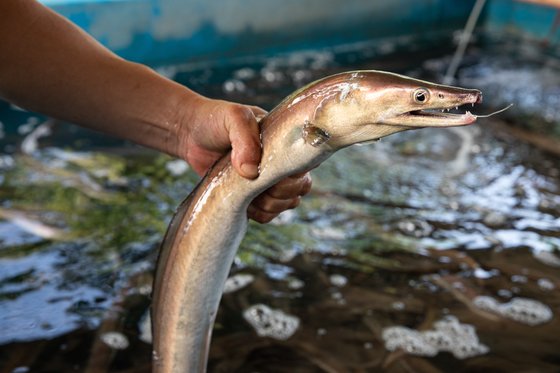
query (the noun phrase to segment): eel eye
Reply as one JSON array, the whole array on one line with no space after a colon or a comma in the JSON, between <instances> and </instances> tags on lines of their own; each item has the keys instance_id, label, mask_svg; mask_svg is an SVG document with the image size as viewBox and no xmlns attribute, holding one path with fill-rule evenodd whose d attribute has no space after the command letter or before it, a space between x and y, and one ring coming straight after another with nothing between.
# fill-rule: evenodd
<instances>
[{"instance_id":1,"label":"eel eye","mask_svg":"<svg viewBox=\"0 0 560 373\"><path fill-rule=\"evenodd\" d=\"M413 94L413 98L415 103L423 104L423 103L427 102L430 96L429 91L425 88L419 88L415 90Z\"/></svg>"}]
</instances>

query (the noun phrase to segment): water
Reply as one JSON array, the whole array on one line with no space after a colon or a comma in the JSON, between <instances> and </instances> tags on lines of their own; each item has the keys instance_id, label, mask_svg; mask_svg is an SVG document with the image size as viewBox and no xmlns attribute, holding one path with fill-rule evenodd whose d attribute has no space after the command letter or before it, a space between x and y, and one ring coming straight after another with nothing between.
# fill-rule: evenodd
<instances>
[{"instance_id":1,"label":"water","mask_svg":"<svg viewBox=\"0 0 560 373\"><path fill-rule=\"evenodd\" d=\"M287 212L267 227L252 223L232 268L233 279L217 316L209 363L210 372L277 372L528 371L557 372L560 368L560 174L558 157L514 137L501 116L484 119L468 130L423 130L394 135L375 144L345 149L314 171L314 189L298 210ZM0 150L0 372L149 372L151 355L150 334L146 316L158 243L176 206L196 184L197 176L183 164L167 157L59 123L49 123L51 133L37 140L37 148L21 153L22 140L47 119L5 107ZM386 68L389 61L348 63L329 53L312 53L243 64L232 68L201 69L167 68L164 72L204 94L271 107L292 90L320 76L357 67ZM512 64L509 50L487 57L469 56L470 63L459 72L462 86L482 87L493 106L511 102L534 123L558 123L554 106L559 94L547 77L559 75L557 65L519 56ZM399 58L395 63L403 73L432 77L442 73L448 57L433 55L420 68L407 68ZM524 94L502 69L537 82ZM412 335L431 347L421 351L402 335ZM527 123L511 114L505 118L518 127ZM528 95L543 98L541 113ZM477 112L491 111L489 105Z\"/></svg>"}]
</instances>

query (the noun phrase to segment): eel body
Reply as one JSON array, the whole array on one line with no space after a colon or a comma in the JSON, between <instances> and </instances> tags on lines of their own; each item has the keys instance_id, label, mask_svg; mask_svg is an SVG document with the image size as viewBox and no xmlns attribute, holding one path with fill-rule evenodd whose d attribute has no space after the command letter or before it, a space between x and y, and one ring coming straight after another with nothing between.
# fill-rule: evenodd
<instances>
[{"instance_id":1,"label":"eel body","mask_svg":"<svg viewBox=\"0 0 560 373\"><path fill-rule=\"evenodd\" d=\"M161 248L154 284L152 315L154 343L153 371L159 373L205 372L212 329L225 282L239 245L247 229L247 209L252 200L266 189L287 176L315 167L339 149L357 143L372 141L396 132L425 127L444 127L466 125L475 122L476 116L467 111L462 114L452 114L447 111L460 105L480 103L482 99L481 91L439 85L395 74L377 71L355 71L334 75L314 82L288 96L260 122L262 145L262 157L259 177L253 180L244 179L234 171L228 154L217 162L187 199L180 205L170 224Z\"/></svg>"}]
</instances>

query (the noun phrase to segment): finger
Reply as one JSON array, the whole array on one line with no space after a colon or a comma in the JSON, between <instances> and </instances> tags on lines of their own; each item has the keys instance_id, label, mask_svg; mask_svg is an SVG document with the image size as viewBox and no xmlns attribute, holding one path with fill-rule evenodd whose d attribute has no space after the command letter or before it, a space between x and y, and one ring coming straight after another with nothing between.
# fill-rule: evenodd
<instances>
[{"instance_id":1,"label":"finger","mask_svg":"<svg viewBox=\"0 0 560 373\"><path fill-rule=\"evenodd\" d=\"M193 145L188 149L186 156L186 160L192 168L198 175L203 176L208 170L222 155L221 153L207 150L198 146Z\"/></svg>"},{"instance_id":2,"label":"finger","mask_svg":"<svg viewBox=\"0 0 560 373\"><path fill-rule=\"evenodd\" d=\"M266 116L268 112L265 110L257 106L248 106L252 111L257 121L259 121Z\"/></svg>"},{"instance_id":3,"label":"finger","mask_svg":"<svg viewBox=\"0 0 560 373\"><path fill-rule=\"evenodd\" d=\"M268 223L278 216L278 214L271 213L265 212L256 208L252 206L251 205L248 209L248 215L249 219L251 219L259 223L264 224Z\"/></svg>"},{"instance_id":4,"label":"finger","mask_svg":"<svg viewBox=\"0 0 560 373\"><path fill-rule=\"evenodd\" d=\"M279 182L275 185L268 189L265 193L270 196L279 199L287 199L292 198L298 196L303 196L307 194L311 190L312 182L312 178L307 172L302 175L297 177L293 176L284 179Z\"/></svg>"},{"instance_id":5,"label":"finger","mask_svg":"<svg viewBox=\"0 0 560 373\"><path fill-rule=\"evenodd\" d=\"M259 131L257 121L253 112L250 108L239 105L233 107L230 117L225 119L228 123L228 128L229 137L232 147L232 163L237 172L242 176L251 179L258 177L258 167L261 155L261 148Z\"/></svg>"},{"instance_id":6,"label":"finger","mask_svg":"<svg viewBox=\"0 0 560 373\"><path fill-rule=\"evenodd\" d=\"M267 223L272 220L282 212L291 209L295 208L299 205L300 201L299 197L289 200L277 200L272 202L270 198L266 198L266 201L258 203L253 203L249 206L248 211L248 217L260 223Z\"/></svg>"},{"instance_id":7,"label":"finger","mask_svg":"<svg viewBox=\"0 0 560 373\"><path fill-rule=\"evenodd\" d=\"M266 212L278 214L288 209L296 208L299 205L301 197L298 196L287 199L279 199L271 197L264 192L252 201L251 206Z\"/></svg>"}]
</instances>

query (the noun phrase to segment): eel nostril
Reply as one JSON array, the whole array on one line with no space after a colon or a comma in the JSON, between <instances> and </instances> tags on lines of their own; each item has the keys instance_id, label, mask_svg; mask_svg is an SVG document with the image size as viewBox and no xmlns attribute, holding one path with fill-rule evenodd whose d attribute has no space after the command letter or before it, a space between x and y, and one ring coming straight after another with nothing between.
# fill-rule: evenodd
<instances>
[{"instance_id":1,"label":"eel nostril","mask_svg":"<svg viewBox=\"0 0 560 373\"><path fill-rule=\"evenodd\" d=\"M480 92L477 92L477 98L476 102L477 104L482 103L483 99L483 97L482 92L478 91Z\"/></svg>"}]
</instances>

